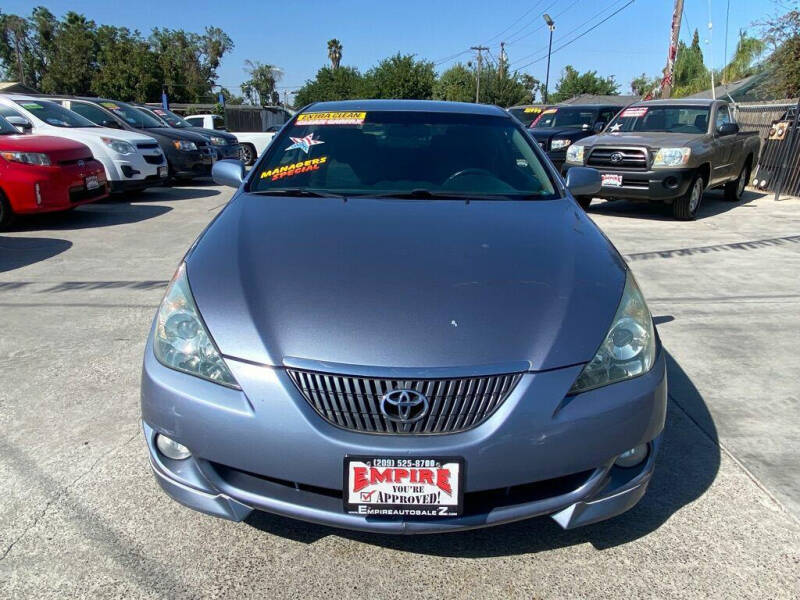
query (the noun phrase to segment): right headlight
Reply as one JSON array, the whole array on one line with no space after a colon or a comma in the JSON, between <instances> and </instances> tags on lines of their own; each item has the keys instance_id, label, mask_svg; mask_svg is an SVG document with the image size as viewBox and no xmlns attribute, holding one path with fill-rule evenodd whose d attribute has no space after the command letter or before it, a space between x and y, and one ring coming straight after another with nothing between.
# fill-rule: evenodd
<instances>
[{"instance_id":1,"label":"right headlight","mask_svg":"<svg viewBox=\"0 0 800 600\"><path fill-rule=\"evenodd\" d=\"M181 140L174 140L173 145L177 150L184 151L194 151L198 149L195 143L191 141Z\"/></svg>"},{"instance_id":2,"label":"right headlight","mask_svg":"<svg viewBox=\"0 0 800 600\"><path fill-rule=\"evenodd\" d=\"M136 152L136 148L131 144L122 140L118 140L113 138L102 138L102 141L110 148L115 152L119 154L124 155L132 154Z\"/></svg>"},{"instance_id":3,"label":"right headlight","mask_svg":"<svg viewBox=\"0 0 800 600\"><path fill-rule=\"evenodd\" d=\"M674 148L662 148L658 150L653 161L653 168L659 168L680 167L688 164L691 153L691 148L676 147Z\"/></svg>"},{"instance_id":4,"label":"right headlight","mask_svg":"<svg viewBox=\"0 0 800 600\"><path fill-rule=\"evenodd\" d=\"M584 146L580 145L575 145L573 144L567 148L566 157L567 162L583 165L584 161Z\"/></svg>"},{"instance_id":5,"label":"right headlight","mask_svg":"<svg viewBox=\"0 0 800 600\"><path fill-rule=\"evenodd\" d=\"M650 312L631 272L627 270L625 286L622 297L608 333L593 358L583 369L573 385L569 393L574 394L639 376L650 370L655 360L656 351L655 330Z\"/></svg>"},{"instance_id":6,"label":"right headlight","mask_svg":"<svg viewBox=\"0 0 800 600\"><path fill-rule=\"evenodd\" d=\"M157 315L153 346L156 358L167 367L233 388L239 389L238 385L202 321L191 293L185 271L185 265L182 264L170 283Z\"/></svg>"}]
</instances>

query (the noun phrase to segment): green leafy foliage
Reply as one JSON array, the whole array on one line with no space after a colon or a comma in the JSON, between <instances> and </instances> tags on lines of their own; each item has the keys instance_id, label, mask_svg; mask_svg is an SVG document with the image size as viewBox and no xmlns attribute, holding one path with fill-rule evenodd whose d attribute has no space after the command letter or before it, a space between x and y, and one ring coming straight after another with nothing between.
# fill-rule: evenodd
<instances>
[{"instance_id":1,"label":"green leafy foliage","mask_svg":"<svg viewBox=\"0 0 800 600\"><path fill-rule=\"evenodd\" d=\"M321 67L317 73L314 79L306 81L304 85L295 93L295 107L301 107L311 103L320 101L353 99L367 97L365 81L364 76L354 67L341 67L334 69L327 67Z\"/></svg>"},{"instance_id":2,"label":"green leafy foliage","mask_svg":"<svg viewBox=\"0 0 800 600\"><path fill-rule=\"evenodd\" d=\"M428 99L432 98L436 76L432 62L415 59L413 55L402 55L398 54L383 60L376 66L369 70L365 76L365 81L367 92L371 98Z\"/></svg>"},{"instance_id":3,"label":"green leafy foliage","mask_svg":"<svg viewBox=\"0 0 800 600\"><path fill-rule=\"evenodd\" d=\"M605 77L598 76L597 71L578 72L572 65L567 65L562 72L561 77L556 85L555 92L549 96L548 100L555 103L566 100L580 94L613 95L619 95L619 87L613 76Z\"/></svg>"},{"instance_id":4,"label":"green leafy foliage","mask_svg":"<svg viewBox=\"0 0 800 600\"><path fill-rule=\"evenodd\" d=\"M250 79L241 84L241 88L245 102L252 105L274 105L279 103L279 95L276 89L276 84L281 79L283 74L281 69L273 65L247 60L245 63L245 69Z\"/></svg>"},{"instance_id":5,"label":"green leafy foliage","mask_svg":"<svg viewBox=\"0 0 800 600\"><path fill-rule=\"evenodd\" d=\"M674 63L672 97L683 97L706 90L711 89L711 73L705 65L702 50L700 46L699 33L695 29L691 44L687 46L684 42L680 41L678 45L677 55Z\"/></svg>"},{"instance_id":6,"label":"green leafy foliage","mask_svg":"<svg viewBox=\"0 0 800 600\"><path fill-rule=\"evenodd\" d=\"M790 10L782 15L766 21L763 25L765 43L773 50L766 62L770 72L771 76L768 86L771 92L778 98L792 98L800 96L800 2L789 2Z\"/></svg>"}]
</instances>

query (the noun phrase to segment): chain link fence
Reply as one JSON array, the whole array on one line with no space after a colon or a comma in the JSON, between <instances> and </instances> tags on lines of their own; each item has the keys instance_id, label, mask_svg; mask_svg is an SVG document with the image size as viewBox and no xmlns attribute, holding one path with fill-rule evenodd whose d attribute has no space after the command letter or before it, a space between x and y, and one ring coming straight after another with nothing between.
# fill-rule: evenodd
<instances>
[{"instance_id":1,"label":"chain link fence","mask_svg":"<svg viewBox=\"0 0 800 600\"><path fill-rule=\"evenodd\" d=\"M739 103L735 105L735 115L742 131L757 131L761 142L761 148L756 167L751 177L752 186L761 190L773 192L777 201L783 196L800 196L800 131L798 131L798 117L800 117L800 100L785 100L772 103Z\"/></svg>"}]
</instances>

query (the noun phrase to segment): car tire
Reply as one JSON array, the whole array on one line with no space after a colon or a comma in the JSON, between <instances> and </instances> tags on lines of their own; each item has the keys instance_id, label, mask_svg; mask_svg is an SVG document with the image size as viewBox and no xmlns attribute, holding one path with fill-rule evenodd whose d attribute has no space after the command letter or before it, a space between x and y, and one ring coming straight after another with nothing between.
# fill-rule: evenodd
<instances>
[{"instance_id":1,"label":"car tire","mask_svg":"<svg viewBox=\"0 0 800 600\"><path fill-rule=\"evenodd\" d=\"M12 224L15 218L15 214L12 209L9 202L2 191L0 191L0 231L4 230Z\"/></svg>"},{"instance_id":2,"label":"car tire","mask_svg":"<svg viewBox=\"0 0 800 600\"><path fill-rule=\"evenodd\" d=\"M241 147L242 160L246 166L250 166L256 162L257 154L255 148L252 144L243 144Z\"/></svg>"},{"instance_id":3,"label":"car tire","mask_svg":"<svg viewBox=\"0 0 800 600\"><path fill-rule=\"evenodd\" d=\"M590 196L576 196L575 199L581 207L582 209L587 210L591 203L593 198Z\"/></svg>"},{"instance_id":4,"label":"car tire","mask_svg":"<svg viewBox=\"0 0 800 600\"><path fill-rule=\"evenodd\" d=\"M738 178L725 184L724 191L724 199L731 202L736 202L740 200L749 179L750 173L750 164L748 160L743 166Z\"/></svg>"},{"instance_id":5,"label":"car tire","mask_svg":"<svg viewBox=\"0 0 800 600\"><path fill-rule=\"evenodd\" d=\"M702 197L705 190L705 181L702 175L698 173L693 179L686 193L682 196L674 201L672 205L673 213L674 217L679 220L695 220L697 210L702 200Z\"/></svg>"}]
</instances>

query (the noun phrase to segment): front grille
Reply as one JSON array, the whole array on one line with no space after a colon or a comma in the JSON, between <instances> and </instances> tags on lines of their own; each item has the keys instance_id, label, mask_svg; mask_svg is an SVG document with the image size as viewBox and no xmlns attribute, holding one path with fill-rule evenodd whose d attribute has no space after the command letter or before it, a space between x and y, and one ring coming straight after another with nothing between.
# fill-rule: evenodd
<instances>
[{"instance_id":1,"label":"front grille","mask_svg":"<svg viewBox=\"0 0 800 600\"><path fill-rule=\"evenodd\" d=\"M163 155L144 155L144 159L147 163L152 164L159 165L163 163Z\"/></svg>"},{"instance_id":2,"label":"front grille","mask_svg":"<svg viewBox=\"0 0 800 600\"><path fill-rule=\"evenodd\" d=\"M630 169L647 170L647 155L645 149L626 149L604 148L597 148L590 153L587 162L587 166L594 167L607 167L625 169ZM614 161L611 157L617 154L621 155L622 159L618 161Z\"/></svg>"},{"instance_id":3,"label":"front grille","mask_svg":"<svg viewBox=\"0 0 800 600\"><path fill-rule=\"evenodd\" d=\"M76 165L80 162L87 163L93 160L93 156L90 156L77 159L62 160L57 164L64 166L69 166Z\"/></svg>"},{"instance_id":4,"label":"front grille","mask_svg":"<svg viewBox=\"0 0 800 600\"><path fill-rule=\"evenodd\" d=\"M459 432L475 427L487 419L503 402L513 390L521 377L521 373L447 379L399 379L375 378L340 375L291 369L287 369L288 375L304 397L320 416L333 425L355 431L386 434L438 434ZM401 389L413 390L424 395L428 400L428 413L415 423L398 423L387 418L381 411L381 399L388 392Z\"/></svg>"},{"instance_id":5,"label":"front grille","mask_svg":"<svg viewBox=\"0 0 800 600\"><path fill-rule=\"evenodd\" d=\"M156 149L160 147L157 143L153 142L154 143L138 143L136 144L137 148L142 149Z\"/></svg>"}]
</instances>

